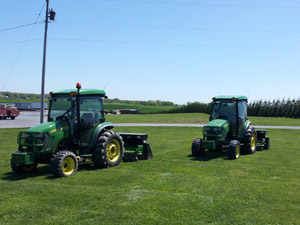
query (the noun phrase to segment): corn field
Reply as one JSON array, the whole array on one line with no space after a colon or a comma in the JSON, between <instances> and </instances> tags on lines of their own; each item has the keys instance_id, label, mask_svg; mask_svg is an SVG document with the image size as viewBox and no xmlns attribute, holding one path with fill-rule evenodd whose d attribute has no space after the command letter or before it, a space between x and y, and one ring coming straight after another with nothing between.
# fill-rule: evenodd
<instances>
[{"instance_id":1,"label":"corn field","mask_svg":"<svg viewBox=\"0 0 300 225\"><path fill-rule=\"evenodd\" d=\"M296 118L300 118L300 98L296 99L289 99L265 100L261 100L255 101L248 103L248 116L272 117L281 117ZM163 112L164 113L205 113L209 114L211 109L211 103L206 103L195 102L191 103L188 103L185 105Z\"/></svg>"}]
</instances>

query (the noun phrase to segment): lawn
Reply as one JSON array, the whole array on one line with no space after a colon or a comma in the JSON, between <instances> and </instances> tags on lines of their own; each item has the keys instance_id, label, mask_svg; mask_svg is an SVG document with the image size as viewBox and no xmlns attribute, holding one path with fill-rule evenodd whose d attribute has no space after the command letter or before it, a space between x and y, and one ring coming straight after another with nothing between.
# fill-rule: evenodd
<instances>
[{"instance_id":1,"label":"lawn","mask_svg":"<svg viewBox=\"0 0 300 225\"><path fill-rule=\"evenodd\" d=\"M192 124L204 124L208 123L209 119L209 115L202 113L176 113L172 114L146 114L124 115L106 115L106 119L114 123L168 123L173 124L171 123ZM249 121L250 120L254 126L257 125L282 126L300 126L300 119L285 118L263 117L249 117Z\"/></svg>"},{"instance_id":2,"label":"lawn","mask_svg":"<svg viewBox=\"0 0 300 225\"><path fill-rule=\"evenodd\" d=\"M117 167L106 169L95 169L91 163L86 163L81 165L76 175L68 178L55 178L51 175L49 166L40 166L35 173L24 175L15 175L11 173L9 164L11 153L17 149L16 136L20 129L0 129L1 152L0 165L0 224L177 224L300 224L300 166L300 131L294 130L268 130L271 141L271 150L257 152L252 155L243 155L237 160L227 160L226 153L207 153L205 158L196 158L190 157L190 146L193 139L201 135L201 128L122 127L118 131L135 132L145 132L149 134L149 140L154 156L153 160L126 163L122 163Z\"/></svg>"},{"instance_id":3,"label":"lawn","mask_svg":"<svg viewBox=\"0 0 300 225\"><path fill-rule=\"evenodd\" d=\"M198 124L207 123L209 115L201 113L175 113L173 114L136 114L106 115L107 120L112 122L115 123L180 123L184 124L191 123Z\"/></svg>"}]
</instances>

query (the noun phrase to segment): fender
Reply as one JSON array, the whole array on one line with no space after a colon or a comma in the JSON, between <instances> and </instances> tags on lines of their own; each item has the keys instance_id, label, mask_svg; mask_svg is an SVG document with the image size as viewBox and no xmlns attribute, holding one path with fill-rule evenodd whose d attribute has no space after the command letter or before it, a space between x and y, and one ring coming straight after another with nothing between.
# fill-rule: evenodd
<instances>
[{"instance_id":1,"label":"fender","mask_svg":"<svg viewBox=\"0 0 300 225\"><path fill-rule=\"evenodd\" d=\"M111 122L105 122L100 124L95 128L93 133L92 136L90 143L90 147L94 147L96 143L97 139L101 133L104 129L109 129L109 130L115 127L113 125Z\"/></svg>"}]
</instances>

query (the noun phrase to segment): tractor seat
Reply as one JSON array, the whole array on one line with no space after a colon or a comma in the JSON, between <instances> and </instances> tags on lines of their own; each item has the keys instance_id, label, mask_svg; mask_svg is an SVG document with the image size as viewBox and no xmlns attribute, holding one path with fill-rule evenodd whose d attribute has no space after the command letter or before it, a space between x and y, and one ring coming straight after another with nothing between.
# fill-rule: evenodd
<instances>
[{"instance_id":1,"label":"tractor seat","mask_svg":"<svg viewBox=\"0 0 300 225\"><path fill-rule=\"evenodd\" d=\"M93 113L84 113L81 118L82 124L82 126L83 128L90 125L91 123L95 122L94 115Z\"/></svg>"}]
</instances>

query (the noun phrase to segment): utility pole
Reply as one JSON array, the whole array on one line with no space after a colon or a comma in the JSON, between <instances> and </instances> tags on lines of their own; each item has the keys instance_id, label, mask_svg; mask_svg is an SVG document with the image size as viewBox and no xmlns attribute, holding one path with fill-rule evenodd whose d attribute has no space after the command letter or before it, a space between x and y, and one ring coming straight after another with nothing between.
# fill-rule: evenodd
<instances>
[{"instance_id":1,"label":"utility pole","mask_svg":"<svg viewBox=\"0 0 300 225\"><path fill-rule=\"evenodd\" d=\"M50 15L50 20L54 20L55 19L55 15L56 13L51 9L50 13L49 11L49 0L46 0L46 8L45 25L44 42L43 55L43 59L42 74L41 93L41 104L40 119L40 123L43 123L44 121L44 105L45 101L44 97L45 95L44 91L45 87L45 79L46 61L46 56L47 38L48 23L49 13Z\"/></svg>"}]
</instances>

